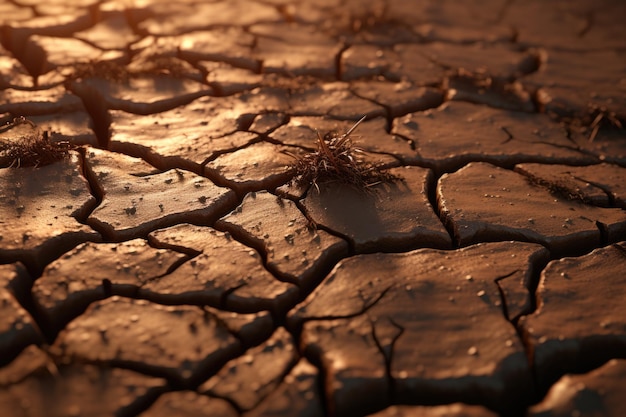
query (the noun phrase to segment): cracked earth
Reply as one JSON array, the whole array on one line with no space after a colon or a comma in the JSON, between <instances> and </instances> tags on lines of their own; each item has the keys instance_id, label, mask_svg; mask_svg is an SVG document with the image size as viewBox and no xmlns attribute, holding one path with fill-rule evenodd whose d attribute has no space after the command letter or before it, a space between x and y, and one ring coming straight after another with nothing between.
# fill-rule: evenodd
<instances>
[{"instance_id":1,"label":"cracked earth","mask_svg":"<svg viewBox=\"0 0 626 417\"><path fill-rule=\"evenodd\" d=\"M215 416L220 417L315 416L626 416L626 116L626 5L619 1L350 1L237 0L229 1L4 0L0 7L0 409L6 417L125 416ZM315 150L317 132L345 132L364 115L366 119L351 136L366 161L377 164L402 180L373 185L367 193L336 181L303 188L292 182L294 158ZM13 143L41 138L71 148L63 159L26 161L1 152Z\"/></svg>"}]
</instances>

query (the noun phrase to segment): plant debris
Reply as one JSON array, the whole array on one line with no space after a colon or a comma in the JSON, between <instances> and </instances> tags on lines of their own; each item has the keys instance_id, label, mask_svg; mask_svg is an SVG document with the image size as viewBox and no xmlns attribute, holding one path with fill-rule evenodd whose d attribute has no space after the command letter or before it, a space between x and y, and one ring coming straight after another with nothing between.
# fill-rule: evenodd
<instances>
[{"instance_id":1,"label":"plant debris","mask_svg":"<svg viewBox=\"0 0 626 417\"><path fill-rule=\"evenodd\" d=\"M604 106L592 103L588 103L586 109L577 113L569 114L560 114L557 112L549 112L548 115L554 120L561 123L569 131L574 131L587 136L588 142L594 142L600 132L604 132L610 136L610 132L621 132L626 124L626 121L615 112Z\"/></svg>"},{"instance_id":2,"label":"plant debris","mask_svg":"<svg viewBox=\"0 0 626 417\"><path fill-rule=\"evenodd\" d=\"M296 158L295 164L291 167L295 175L292 181L299 186L308 186L313 185L319 191L318 184L326 182L341 182L352 186L359 190L367 191L372 187L381 183L396 181L402 179L382 169L382 165L365 162L363 158L363 150L354 146L350 136L359 125L366 119L365 115L345 133L340 135L336 132L329 132L323 136L317 131L317 150Z\"/></svg>"},{"instance_id":3,"label":"plant debris","mask_svg":"<svg viewBox=\"0 0 626 417\"><path fill-rule=\"evenodd\" d=\"M610 110L603 106L591 105L589 108L589 115L592 121L588 123L588 127L591 131L588 139L591 143L595 139L598 133L602 128L611 127L619 129L624 127L615 112Z\"/></svg>"},{"instance_id":4,"label":"plant debris","mask_svg":"<svg viewBox=\"0 0 626 417\"><path fill-rule=\"evenodd\" d=\"M0 168L15 167L15 168L32 166L36 167L50 164L54 162L68 157L71 150L76 148L76 146L66 141L51 141L47 131L39 132L35 124L31 121L23 117L18 117L2 128L1 132L9 130L19 125L28 124L34 129L34 133L13 138L5 139L0 138Z\"/></svg>"}]
</instances>

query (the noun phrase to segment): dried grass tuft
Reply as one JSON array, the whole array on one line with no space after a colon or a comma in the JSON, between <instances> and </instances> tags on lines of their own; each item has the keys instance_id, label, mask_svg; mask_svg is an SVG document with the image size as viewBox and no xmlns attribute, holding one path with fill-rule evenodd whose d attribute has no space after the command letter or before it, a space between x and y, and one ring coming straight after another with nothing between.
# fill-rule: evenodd
<instances>
[{"instance_id":1,"label":"dried grass tuft","mask_svg":"<svg viewBox=\"0 0 626 417\"><path fill-rule=\"evenodd\" d=\"M589 141L592 142L596 137L598 133L601 129L606 129L610 128L623 129L623 125L615 112L610 110L603 106L591 105L589 107L589 116L586 124L590 130Z\"/></svg>"},{"instance_id":2,"label":"dried grass tuft","mask_svg":"<svg viewBox=\"0 0 626 417\"><path fill-rule=\"evenodd\" d=\"M68 157L71 150L76 148L76 146L66 141L51 141L47 131L40 133L37 129L35 133L6 140L0 140L0 168L4 168L11 167L15 168L32 166L36 167L50 164ZM35 129L34 123L23 117L17 117L4 130L10 129L20 124L29 124Z\"/></svg>"},{"instance_id":3,"label":"dried grass tuft","mask_svg":"<svg viewBox=\"0 0 626 417\"><path fill-rule=\"evenodd\" d=\"M336 132L330 132L323 136L317 131L317 150L298 158L292 168L295 175L293 181L299 186L308 186L312 185L319 191L318 184L328 182L340 182L350 185L359 190L367 191L372 187L380 183L398 181L399 177L384 171L380 165L365 162L363 158L363 150L354 146L350 136L365 119L365 115L345 133L340 135Z\"/></svg>"}]
</instances>

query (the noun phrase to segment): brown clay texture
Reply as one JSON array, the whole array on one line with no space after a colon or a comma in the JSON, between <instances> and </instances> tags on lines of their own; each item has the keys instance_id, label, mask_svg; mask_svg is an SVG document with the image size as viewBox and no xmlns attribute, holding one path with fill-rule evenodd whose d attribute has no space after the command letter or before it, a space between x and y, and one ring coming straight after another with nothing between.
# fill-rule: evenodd
<instances>
[{"instance_id":1,"label":"brown clay texture","mask_svg":"<svg viewBox=\"0 0 626 417\"><path fill-rule=\"evenodd\" d=\"M0 0L0 415L7 417L293 417L494 417L626 416L626 2L615 0L510 1L296 0ZM292 166L332 138L336 141L364 117L349 137L355 159L382 174L359 188L339 180L298 182Z\"/></svg>"}]
</instances>

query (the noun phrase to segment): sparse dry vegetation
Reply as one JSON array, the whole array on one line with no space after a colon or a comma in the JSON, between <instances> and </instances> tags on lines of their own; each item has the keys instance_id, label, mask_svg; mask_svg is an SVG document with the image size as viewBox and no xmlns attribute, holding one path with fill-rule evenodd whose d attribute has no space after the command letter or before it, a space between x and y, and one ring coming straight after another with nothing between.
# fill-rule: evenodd
<instances>
[{"instance_id":1,"label":"sparse dry vegetation","mask_svg":"<svg viewBox=\"0 0 626 417\"><path fill-rule=\"evenodd\" d=\"M548 115L554 120L562 124L566 129L574 131L587 137L589 142L594 142L601 132L603 137L611 137L613 133L620 132L614 137L622 137L623 130L626 122L622 116L606 107L593 103L588 103L586 108L580 111L563 114L556 112L548 112Z\"/></svg>"},{"instance_id":2,"label":"sparse dry vegetation","mask_svg":"<svg viewBox=\"0 0 626 417\"><path fill-rule=\"evenodd\" d=\"M9 130L14 127L21 124L29 124L34 130L33 134L25 135L21 135L13 138L3 139L0 138L0 168L13 167L15 168L33 166L44 166L65 158L69 156L70 150L74 149L75 145L65 141L51 141L47 131L40 132L36 127L34 123L23 117L18 117L13 120L13 122L4 127L3 131Z\"/></svg>"},{"instance_id":3,"label":"sparse dry vegetation","mask_svg":"<svg viewBox=\"0 0 626 417\"><path fill-rule=\"evenodd\" d=\"M608 109L602 106L592 105L589 109L589 116L586 124L590 130L589 141L594 141L599 131L604 128L612 128L623 129L623 125L615 112Z\"/></svg>"},{"instance_id":4,"label":"sparse dry vegetation","mask_svg":"<svg viewBox=\"0 0 626 417\"><path fill-rule=\"evenodd\" d=\"M336 132L330 132L322 136L318 131L317 135L316 150L298 158L292 167L295 175L293 181L299 186L307 186L312 185L319 191L318 184L325 182L340 182L351 185L360 190L367 191L371 187L384 182L391 182L399 180L400 178L388 172L384 171L380 165L364 162L363 151L353 145L351 135L354 131L365 118L364 116L345 133L340 135Z\"/></svg>"}]
</instances>

